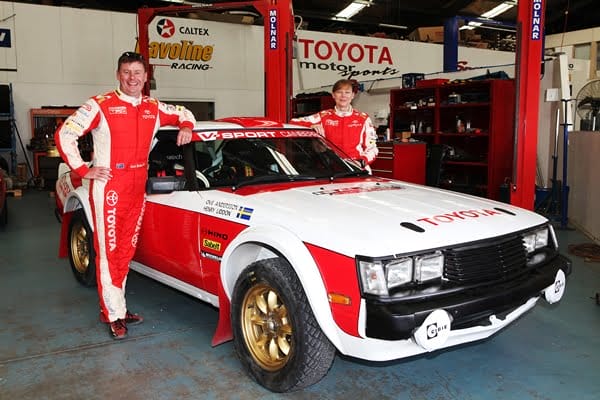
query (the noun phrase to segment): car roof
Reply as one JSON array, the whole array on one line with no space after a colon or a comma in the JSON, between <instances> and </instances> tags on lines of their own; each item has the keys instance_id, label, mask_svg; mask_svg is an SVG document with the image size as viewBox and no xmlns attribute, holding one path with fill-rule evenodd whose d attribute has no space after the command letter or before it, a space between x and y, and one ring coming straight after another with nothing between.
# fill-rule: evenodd
<instances>
[{"instance_id":1,"label":"car roof","mask_svg":"<svg viewBox=\"0 0 600 400\"><path fill-rule=\"evenodd\" d=\"M197 121L194 128L194 131L212 130L225 130L260 129L309 129L303 126L293 124L277 122L263 117L229 117L220 119L207 121ZM178 130L177 126L166 126L161 128L161 130Z\"/></svg>"},{"instance_id":2,"label":"car roof","mask_svg":"<svg viewBox=\"0 0 600 400\"><path fill-rule=\"evenodd\" d=\"M280 137L321 137L318 133L311 129L303 126L286 123L281 123L262 117L232 117L215 120L207 121L197 121L194 128L195 135L193 136L192 141L209 141L217 139L224 139ZM158 135L160 140L174 137L179 130L177 126L166 126L159 129Z\"/></svg>"}]
</instances>

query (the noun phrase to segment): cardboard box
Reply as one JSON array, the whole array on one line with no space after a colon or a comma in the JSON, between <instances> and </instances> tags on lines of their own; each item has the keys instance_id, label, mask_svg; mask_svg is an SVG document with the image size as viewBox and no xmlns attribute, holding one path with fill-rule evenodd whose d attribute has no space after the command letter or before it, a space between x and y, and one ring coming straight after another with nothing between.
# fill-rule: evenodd
<instances>
[{"instance_id":1,"label":"cardboard box","mask_svg":"<svg viewBox=\"0 0 600 400\"><path fill-rule=\"evenodd\" d=\"M444 26L433 26L431 27L421 27L417 28L411 32L408 36L409 40L425 42L442 43L444 42Z\"/></svg>"},{"instance_id":2,"label":"cardboard box","mask_svg":"<svg viewBox=\"0 0 600 400\"><path fill-rule=\"evenodd\" d=\"M410 131L405 131L401 132L395 132L395 139L403 141L407 140L411 138L412 134Z\"/></svg>"}]
</instances>

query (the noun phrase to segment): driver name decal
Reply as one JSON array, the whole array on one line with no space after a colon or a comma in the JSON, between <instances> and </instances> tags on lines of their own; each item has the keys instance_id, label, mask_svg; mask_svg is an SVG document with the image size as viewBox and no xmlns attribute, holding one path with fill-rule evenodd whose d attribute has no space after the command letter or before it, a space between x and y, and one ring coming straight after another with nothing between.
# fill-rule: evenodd
<instances>
[{"instance_id":1,"label":"driver name decal","mask_svg":"<svg viewBox=\"0 0 600 400\"><path fill-rule=\"evenodd\" d=\"M228 217L233 216L233 213L237 211L239 207L237 204L220 201L218 201L207 199L203 208L203 211L207 213L219 216L224 216Z\"/></svg>"},{"instance_id":2,"label":"driver name decal","mask_svg":"<svg viewBox=\"0 0 600 400\"><path fill-rule=\"evenodd\" d=\"M437 226L443 223L449 223L454 222L458 220L464 220L470 218L474 218L492 216L497 214L499 215L503 213L494 210L486 209L481 210L469 210L455 211L451 213L436 215L435 216L417 219L417 221L421 222L425 222L435 226Z\"/></svg>"},{"instance_id":3,"label":"driver name decal","mask_svg":"<svg viewBox=\"0 0 600 400\"><path fill-rule=\"evenodd\" d=\"M205 213L215 215L221 217L227 217L244 220L245 221L250 221L254 210L253 208L243 206L235 203L231 203L222 201L218 201L207 199L204 204L202 209Z\"/></svg>"}]
</instances>

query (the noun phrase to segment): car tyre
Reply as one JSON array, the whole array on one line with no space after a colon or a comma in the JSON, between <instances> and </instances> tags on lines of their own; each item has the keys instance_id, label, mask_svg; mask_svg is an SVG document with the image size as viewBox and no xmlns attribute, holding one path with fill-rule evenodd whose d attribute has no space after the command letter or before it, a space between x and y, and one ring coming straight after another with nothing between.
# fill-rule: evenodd
<instances>
[{"instance_id":1,"label":"car tyre","mask_svg":"<svg viewBox=\"0 0 600 400\"><path fill-rule=\"evenodd\" d=\"M95 257L93 237L93 232L82 209L79 209L75 211L70 223L68 233L68 252L71 269L77 281L87 287L92 287L96 285L95 262Z\"/></svg>"},{"instance_id":2,"label":"car tyre","mask_svg":"<svg viewBox=\"0 0 600 400\"><path fill-rule=\"evenodd\" d=\"M244 367L257 382L274 392L288 392L298 390L316 383L326 375L332 364L335 356L335 349L320 328L313 314L302 285L289 263L281 258L274 258L257 261L246 268L237 280L232 297L232 324L235 350Z\"/></svg>"}]
</instances>

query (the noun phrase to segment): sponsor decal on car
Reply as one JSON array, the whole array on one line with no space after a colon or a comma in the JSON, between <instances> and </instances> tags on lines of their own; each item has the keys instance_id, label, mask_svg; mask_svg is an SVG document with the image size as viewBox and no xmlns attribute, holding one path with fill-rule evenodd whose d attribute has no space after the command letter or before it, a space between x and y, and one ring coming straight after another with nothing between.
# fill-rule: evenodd
<instances>
[{"instance_id":1,"label":"sponsor decal on car","mask_svg":"<svg viewBox=\"0 0 600 400\"><path fill-rule=\"evenodd\" d=\"M240 207L236 216L236 218L245 220L249 221L251 218L252 214L254 210L252 208L244 207Z\"/></svg>"},{"instance_id":2,"label":"sponsor decal on car","mask_svg":"<svg viewBox=\"0 0 600 400\"><path fill-rule=\"evenodd\" d=\"M228 240L229 236L228 234L215 231L208 228L204 228L201 230L201 234L203 235L210 236L220 239L224 240Z\"/></svg>"},{"instance_id":3,"label":"sponsor decal on car","mask_svg":"<svg viewBox=\"0 0 600 400\"><path fill-rule=\"evenodd\" d=\"M451 213L436 215L435 216L417 219L419 221L426 222L435 226L437 226L441 223L449 223L454 222L458 220L464 220L470 218L474 218L498 215L503 214L500 212L495 210L487 209L481 210L469 210L455 211Z\"/></svg>"},{"instance_id":4,"label":"sponsor decal on car","mask_svg":"<svg viewBox=\"0 0 600 400\"><path fill-rule=\"evenodd\" d=\"M299 137L321 137L321 135L312 130L284 130L280 131L238 131L234 132L222 131L211 131L195 132L198 137L203 141L212 141L222 139L254 138L276 138Z\"/></svg>"},{"instance_id":5,"label":"sponsor decal on car","mask_svg":"<svg viewBox=\"0 0 600 400\"><path fill-rule=\"evenodd\" d=\"M221 249L221 243L219 242L208 239L207 240L206 238L202 240L202 246L216 251L220 251Z\"/></svg>"},{"instance_id":6,"label":"sponsor decal on car","mask_svg":"<svg viewBox=\"0 0 600 400\"><path fill-rule=\"evenodd\" d=\"M343 195L361 193L373 192L391 190L400 190L405 188L402 185L390 183L388 184L385 183L381 184L377 184L373 186L357 186L351 187L322 190L311 193L317 195Z\"/></svg>"},{"instance_id":7,"label":"sponsor decal on car","mask_svg":"<svg viewBox=\"0 0 600 400\"><path fill-rule=\"evenodd\" d=\"M201 256L205 258L217 261L219 261L219 263L222 259L222 257L205 251L201 251Z\"/></svg>"}]
</instances>

